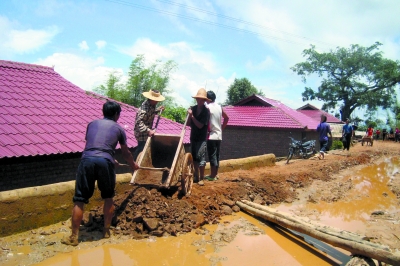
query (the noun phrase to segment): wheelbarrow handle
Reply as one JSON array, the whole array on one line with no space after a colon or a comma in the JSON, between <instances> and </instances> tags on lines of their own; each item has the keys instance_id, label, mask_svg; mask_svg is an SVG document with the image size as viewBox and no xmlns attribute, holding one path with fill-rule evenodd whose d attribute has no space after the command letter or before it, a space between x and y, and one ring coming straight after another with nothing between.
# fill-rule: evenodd
<instances>
[{"instance_id":1,"label":"wheelbarrow handle","mask_svg":"<svg viewBox=\"0 0 400 266\"><path fill-rule=\"evenodd\" d=\"M144 167L140 166L139 169L147 170L160 171L168 171L169 173L170 169L166 168L168 167L160 168Z\"/></svg>"},{"instance_id":2,"label":"wheelbarrow handle","mask_svg":"<svg viewBox=\"0 0 400 266\"><path fill-rule=\"evenodd\" d=\"M156 131L161 117L161 115L163 111L161 108L159 115L158 113L158 116L155 127L156 128L152 129Z\"/></svg>"}]
</instances>

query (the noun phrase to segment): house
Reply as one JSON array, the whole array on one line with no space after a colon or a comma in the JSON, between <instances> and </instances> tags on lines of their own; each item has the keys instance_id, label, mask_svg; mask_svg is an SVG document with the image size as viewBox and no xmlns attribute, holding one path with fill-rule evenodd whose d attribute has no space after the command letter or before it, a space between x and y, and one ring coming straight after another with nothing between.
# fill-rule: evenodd
<instances>
[{"instance_id":1,"label":"house","mask_svg":"<svg viewBox=\"0 0 400 266\"><path fill-rule=\"evenodd\" d=\"M44 66L0 60L0 191L10 190L18 188L37 186L66 181L74 180L76 171L85 143L86 126L91 120L103 118L102 107L107 98L91 92L87 92L65 79L52 68ZM118 123L125 128L127 135L127 143L132 153L137 144L133 131L137 108L121 103L122 111ZM180 134L183 125L161 117L157 130L160 134ZM118 146L116 154L117 160L123 161ZM189 143L189 131L187 130L184 139L184 143Z\"/></svg>"},{"instance_id":2,"label":"house","mask_svg":"<svg viewBox=\"0 0 400 266\"><path fill-rule=\"evenodd\" d=\"M333 138L337 138L338 139L342 137L342 130L343 126L345 123L339 119L332 115L322 110L321 110L314 106L309 104L307 104L303 106L296 110L318 121L320 120L320 117L323 113L327 118L327 123L330 125Z\"/></svg>"},{"instance_id":3,"label":"house","mask_svg":"<svg viewBox=\"0 0 400 266\"><path fill-rule=\"evenodd\" d=\"M221 159L231 159L273 153L278 157L287 156L290 141L289 136L298 140L303 139L309 140L313 139L318 140L318 134L315 129L319 123L320 119L317 120L289 107L278 101L254 94L236 103L232 106L227 106L223 108L229 117L229 122L223 134L223 140L221 144Z\"/></svg>"}]
</instances>

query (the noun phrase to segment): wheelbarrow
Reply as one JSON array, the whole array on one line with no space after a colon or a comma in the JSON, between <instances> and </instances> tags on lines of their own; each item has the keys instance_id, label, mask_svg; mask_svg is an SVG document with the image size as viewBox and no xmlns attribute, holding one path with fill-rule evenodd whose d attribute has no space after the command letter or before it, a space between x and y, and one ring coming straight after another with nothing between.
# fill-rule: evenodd
<instances>
[{"instance_id":1,"label":"wheelbarrow","mask_svg":"<svg viewBox=\"0 0 400 266\"><path fill-rule=\"evenodd\" d=\"M364 141L365 142L367 146L369 142L372 147L373 145L373 136L364 135L362 139L361 140L362 147L364 145Z\"/></svg>"},{"instance_id":2,"label":"wheelbarrow","mask_svg":"<svg viewBox=\"0 0 400 266\"><path fill-rule=\"evenodd\" d=\"M142 186L167 188L179 186L181 187L181 194L186 195L190 195L193 183L194 169L192 154L185 152L183 143L188 117L187 117L180 135L168 134L159 134L157 133L147 139L146 143L142 152L138 155L137 162L140 168L134 172L131 179L130 184L142 185Z\"/></svg>"}]
</instances>

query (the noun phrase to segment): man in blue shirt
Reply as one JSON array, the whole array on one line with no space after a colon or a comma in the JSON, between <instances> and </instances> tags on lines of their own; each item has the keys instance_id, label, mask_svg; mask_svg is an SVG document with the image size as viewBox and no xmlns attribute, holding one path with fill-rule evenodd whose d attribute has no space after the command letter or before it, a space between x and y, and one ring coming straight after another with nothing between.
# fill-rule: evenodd
<instances>
[{"instance_id":1,"label":"man in blue shirt","mask_svg":"<svg viewBox=\"0 0 400 266\"><path fill-rule=\"evenodd\" d=\"M328 133L332 139L332 137L331 130L329 125L327 122L326 124L327 118L325 115L321 115L321 121L316 130L319 132L320 151L320 155L317 157L320 159L324 159L324 153L326 152L328 145L329 138L328 137Z\"/></svg>"},{"instance_id":2,"label":"man in blue shirt","mask_svg":"<svg viewBox=\"0 0 400 266\"><path fill-rule=\"evenodd\" d=\"M79 229L83 216L84 208L84 204L88 204L94 192L96 180L104 202L103 210L104 214L104 221L103 238L110 238L110 228L111 222L114 212L114 204L113 199L116 181L115 165L120 165L114 158L116 145L120 144L123 157L127 162L133 171L139 168L128 148L125 130L120 125L116 123L120 116L121 108L118 103L111 101L107 101L103 106L103 112L104 118L92 121L88 124L86 132L86 143L76 175L75 191L73 199L74 204L71 222L72 230L71 235L63 238L61 243L74 246L78 245L78 239Z\"/></svg>"},{"instance_id":3,"label":"man in blue shirt","mask_svg":"<svg viewBox=\"0 0 400 266\"><path fill-rule=\"evenodd\" d=\"M353 134L353 128L349 123L350 121L347 117L346 122L346 124L344 125L342 130L343 142L344 147L343 150L347 149L349 151L350 146L351 142L351 138Z\"/></svg>"}]
</instances>

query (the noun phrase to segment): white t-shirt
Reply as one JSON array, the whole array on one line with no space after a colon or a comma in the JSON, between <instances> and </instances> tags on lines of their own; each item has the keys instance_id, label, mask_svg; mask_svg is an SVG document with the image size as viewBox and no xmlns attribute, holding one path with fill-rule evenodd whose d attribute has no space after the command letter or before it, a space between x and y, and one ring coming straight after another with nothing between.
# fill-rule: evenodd
<instances>
[{"instance_id":1,"label":"white t-shirt","mask_svg":"<svg viewBox=\"0 0 400 266\"><path fill-rule=\"evenodd\" d=\"M221 127L222 113L222 107L218 104L215 102L211 103L207 103L207 107L210 111L210 130L209 139L212 140L222 140L222 131Z\"/></svg>"}]
</instances>

